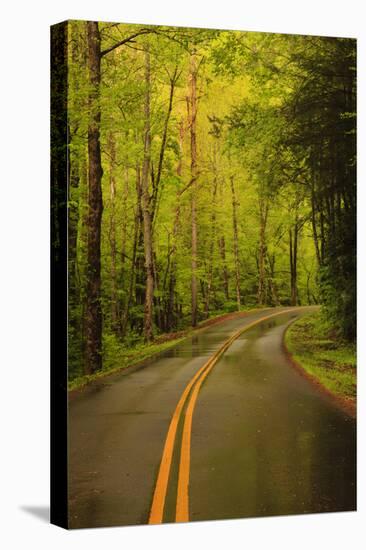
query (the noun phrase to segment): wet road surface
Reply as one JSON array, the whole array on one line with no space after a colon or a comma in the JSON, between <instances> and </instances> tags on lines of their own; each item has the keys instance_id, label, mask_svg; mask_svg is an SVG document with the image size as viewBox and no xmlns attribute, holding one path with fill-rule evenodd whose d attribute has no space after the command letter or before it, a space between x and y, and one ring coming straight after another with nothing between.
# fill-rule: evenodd
<instances>
[{"instance_id":1,"label":"wet road surface","mask_svg":"<svg viewBox=\"0 0 366 550\"><path fill-rule=\"evenodd\" d=\"M192 428L189 497L189 520L203 520L351 510L356 508L355 471L355 421L340 410L289 364L282 349L282 337L287 325L296 317L307 312L304 307L293 310L268 320L242 334L221 357L202 385L194 412ZM198 370L227 339L241 327L282 308L253 312L245 318L237 318L209 327L162 354L145 367L105 378L95 386L70 400L69 409L69 499L71 528L140 524L147 523L165 441L171 418L183 390ZM164 521L174 521L179 459L179 444L182 428L179 424L164 512Z\"/></svg>"}]
</instances>

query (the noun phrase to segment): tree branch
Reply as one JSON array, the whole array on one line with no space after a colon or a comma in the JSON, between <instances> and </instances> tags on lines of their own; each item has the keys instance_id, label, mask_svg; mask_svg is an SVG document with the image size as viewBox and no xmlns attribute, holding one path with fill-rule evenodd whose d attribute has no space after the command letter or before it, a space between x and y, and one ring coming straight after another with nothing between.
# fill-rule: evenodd
<instances>
[{"instance_id":1,"label":"tree branch","mask_svg":"<svg viewBox=\"0 0 366 550\"><path fill-rule=\"evenodd\" d=\"M129 42L132 42L134 38L146 34L154 33L156 31L148 29L143 29L132 35L118 42L112 46L100 52L100 58L109 53L115 49Z\"/></svg>"}]
</instances>

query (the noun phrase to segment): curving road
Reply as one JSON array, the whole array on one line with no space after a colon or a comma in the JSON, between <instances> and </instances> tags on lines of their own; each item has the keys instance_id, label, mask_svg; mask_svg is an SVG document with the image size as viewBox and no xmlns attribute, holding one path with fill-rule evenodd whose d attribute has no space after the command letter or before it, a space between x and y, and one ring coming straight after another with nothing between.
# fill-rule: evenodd
<instances>
[{"instance_id":1,"label":"curving road","mask_svg":"<svg viewBox=\"0 0 366 550\"><path fill-rule=\"evenodd\" d=\"M273 308L258 311L208 327L152 360L143 368L130 369L106 378L69 400L69 527L74 528L247 517L356 510L356 435L355 421L337 408L333 402L293 369L282 349L283 332L293 319L308 312L311 308Z\"/></svg>"}]
</instances>

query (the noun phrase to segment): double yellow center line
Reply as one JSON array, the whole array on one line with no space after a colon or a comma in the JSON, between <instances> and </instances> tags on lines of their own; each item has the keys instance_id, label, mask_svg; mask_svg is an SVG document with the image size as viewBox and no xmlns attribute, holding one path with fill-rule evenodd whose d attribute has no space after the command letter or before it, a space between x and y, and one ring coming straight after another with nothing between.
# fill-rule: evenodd
<instances>
[{"instance_id":1,"label":"double yellow center line","mask_svg":"<svg viewBox=\"0 0 366 550\"><path fill-rule=\"evenodd\" d=\"M149 524L162 524L174 448L177 430L184 406L188 398L188 404L185 410L179 468L176 507L176 522L189 522L189 487L191 435L193 414L199 391L203 382L219 359L236 339L245 332L264 321L282 314L289 313L293 309L287 309L261 318L245 326L231 336L196 373L184 390L173 414L166 438L150 511Z\"/></svg>"}]
</instances>

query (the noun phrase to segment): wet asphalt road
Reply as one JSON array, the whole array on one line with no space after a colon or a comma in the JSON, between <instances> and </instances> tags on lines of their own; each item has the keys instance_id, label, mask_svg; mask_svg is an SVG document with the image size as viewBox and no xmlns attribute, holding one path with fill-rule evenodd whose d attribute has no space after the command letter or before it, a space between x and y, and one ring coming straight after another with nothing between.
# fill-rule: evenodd
<instances>
[{"instance_id":1,"label":"wet asphalt road","mask_svg":"<svg viewBox=\"0 0 366 550\"><path fill-rule=\"evenodd\" d=\"M355 468L355 421L342 412L289 364L282 349L282 339L285 328L296 316L306 313L306 308L294 308L292 312L278 316L251 329L234 342L215 366L201 388L193 418L190 478L190 520L203 520L352 510L356 509ZM253 312L247 317L230 320L207 328L153 360L146 367L111 376L71 400L69 404L69 503L71 528L142 524L147 523L162 452L171 417L184 388L197 371L228 337L245 325L282 308ZM179 452L178 444L174 455L163 521L174 521L174 514Z\"/></svg>"}]
</instances>

